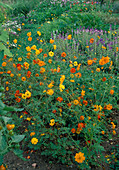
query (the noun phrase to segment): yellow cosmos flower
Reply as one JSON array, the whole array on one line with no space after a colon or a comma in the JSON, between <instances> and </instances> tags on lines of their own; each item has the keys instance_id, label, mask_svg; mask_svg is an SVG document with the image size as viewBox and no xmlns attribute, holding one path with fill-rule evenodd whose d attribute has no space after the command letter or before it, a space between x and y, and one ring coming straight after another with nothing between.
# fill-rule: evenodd
<instances>
[{"instance_id":1,"label":"yellow cosmos flower","mask_svg":"<svg viewBox=\"0 0 119 170\"><path fill-rule=\"evenodd\" d=\"M26 99L27 98L25 94L22 94L22 99Z\"/></svg>"},{"instance_id":2,"label":"yellow cosmos flower","mask_svg":"<svg viewBox=\"0 0 119 170\"><path fill-rule=\"evenodd\" d=\"M17 39L15 39L12 41L16 44L17 43Z\"/></svg>"},{"instance_id":3,"label":"yellow cosmos flower","mask_svg":"<svg viewBox=\"0 0 119 170\"><path fill-rule=\"evenodd\" d=\"M39 136L44 136L46 134L44 133Z\"/></svg>"},{"instance_id":4,"label":"yellow cosmos flower","mask_svg":"<svg viewBox=\"0 0 119 170\"><path fill-rule=\"evenodd\" d=\"M60 82L61 85L65 79L65 75L61 75Z\"/></svg>"},{"instance_id":5,"label":"yellow cosmos flower","mask_svg":"<svg viewBox=\"0 0 119 170\"><path fill-rule=\"evenodd\" d=\"M85 92L86 91L82 90L81 95L84 96L85 96Z\"/></svg>"},{"instance_id":6,"label":"yellow cosmos flower","mask_svg":"<svg viewBox=\"0 0 119 170\"><path fill-rule=\"evenodd\" d=\"M69 67L73 67L72 63L71 65L70 63Z\"/></svg>"},{"instance_id":7,"label":"yellow cosmos flower","mask_svg":"<svg viewBox=\"0 0 119 170\"><path fill-rule=\"evenodd\" d=\"M38 55L40 54L40 51L38 50L36 50L35 54Z\"/></svg>"},{"instance_id":8,"label":"yellow cosmos flower","mask_svg":"<svg viewBox=\"0 0 119 170\"><path fill-rule=\"evenodd\" d=\"M40 72L41 74L45 72L45 68L41 67L40 70Z\"/></svg>"},{"instance_id":9,"label":"yellow cosmos flower","mask_svg":"<svg viewBox=\"0 0 119 170\"><path fill-rule=\"evenodd\" d=\"M52 82L47 86L50 88L52 88L54 86Z\"/></svg>"},{"instance_id":10,"label":"yellow cosmos flower","mask_svg":"<svg viewBox=\"0 0 119 170\"><path fill-rule=\"evenodd\" d=\"M28 99L29 98L31 97L31 92L27 91L26 90L25 95Z\"/></svg>"},{"instance_id":11,"label":"yellow cosmos flower","mask_svg":"<svg viewBox=\"0 0 119 170\"><path fill-rule=\"evenodd\" d=\"M74 63L74 66L77 66L78 64L76 60Z\"/></svg>"},{"instance_id":12,"label":"yellow cosmos flower","mask_svg":"<svg viewBox=\"0 0 119 170\"><path fill-rule=\"evenodd\" d=\"M37 31L37 33L40 37L41 36L41 32L39 31Z\"/></svg>"},{"instance_id":13,"label":"yellow cosmos flower","mask_svg":"<svg viewBox=\"0 0 119 170\"><path fill-rule=\"evenodd\" d=\"M27 118L28 121L32 120L30 119L32 118Z\"/></svg>"},{"instance_id":14,"label":"yellow cosmos flower","mask_svg":"<svg viewBox=\"0 0 119 170\"><path fill-rule=\"evenodd\" d=\"M23 118L23 114L22 116L21 114L20 119Z\"/></svg>"},{"instance_id":15,"label":"yellow cosmos flower","mask_svg":"<svg viewBox=\"0 0 119 170\"><path fill-rule=\"evenodd\" d=\"M55 51L56 49L56 45L53 45L54 49Z\"/></svg>"},{"instance_id":16,"label":"yellow cosmos flower","mask_svg":"<svg viewBox=\"0 0 119 170\"><path fill-rule=\"evenodd\" d=\"M77 100L75 100L73 101L74 105L78 105L79 103L79 101Z\"/></svg>"},{"instance_id":17,"label":"yellow cosmos flower","mask_svg":"<svg viewBox=\"0 0 119 170\"><path fill-rule=\"evenodd\" d=\"M61 84L59 85L60 91L60 92L64 91L62 90L65 89L65 86Z\"/></svg>"},{"instance_id":18,"label":"yellow cosmos flower","mask_svg":"<svg viewBox=\"0 0 119 170\"><path fill-rule=\"evenodd\" d=\"M55 124L55 120L53 119L51 119L49 125L52 126Z\"/></svg>"},{"instance_id":19,"label":"yellow cosmos flower","mask_svg":"<svg viewBox=\"0 0 119 170\"><path fill-rule=\"evenodd\" d=\"M16 30L21 31L21 29L19 28Z\"/></svg>"},{"instance_id":20,"label":"yellow cosmos flower","mask_svg":"<svg viewBox=\"0 0 119 170\"><path fill-rule=\"evenodd\" d=\"M106 49L106 47L102 45L102 48L105 49Z\"/></svg>"},{"instance_id":21,"label":"yellow cosmos flower","mask_svg":"<svg viewBox=\"0 0 119 170\"><path fill-rule=\"evenodd\" d=\"M38 143L38 139L36 138L32 138L31 141L32 144L36 145Z\"/></svg>"},{"instance_id":22,"label":"yellow cosmos flower","mask_svg":"<svg viewBox=\"0 0 119 170\"><path fill-rule=\"evenodd\" d=\"M49 54L50 57L53 57L54 56L54 52L50 51Z\"/></svg>"},{"instance_id":23,"label":"yellow cosmos flower","mask_svg":"<svg viewBox=\"0 0 119 170\"><path fill-rule=\"evenodd\" d=\"M79 163L81 163L85 160L84 153L80 152L78 153L76 153L75 157L75 161Z\"/></svg>"},{"instance_id":24,"label":"yellow cosmos flower","mask_svg":"<svg viewBox=\"0 0 119 170\"><path fill-rule=\"evenodd\" d=\"M6 91L9 91L9 87L6 87Z\"/></svg>"},{"instance_id":25,"label":"yellow cosmos flower","mask_svg":"<svg viewBox=\"0 0 119 170\"><path fill-rule=\"evenodd\" d=\"M53 95L54 91L52 89L48 89L47 92L47 94L52 95Z\"/></svg>"},{"instance_id":26,"label":"yellow cosmos flower","mask_svg":"<svg viewBox=\"0 0 119 170\"><path fill-rule=\"evenodd\" d=\"M97 68L96 71L99 72L100 72L100 68Z\"/></svg>"},{"instance_id":27,"label":"yellow cosmos flower","mask_svg":"<svg viewBox=\"0 0 119 170\"><path fill-rule=\"evenodd\" d=\"M13 77L15 75L11 73L10 76Z\"/></svg>"},{"instance_id":28,"label":"yellow cosmos flower","mask_svg":"<svg viewBox=\"0 0 119 170\"><path fill-rule=\"evenodd\" d=\"M29 38L31 36L31 32L28 32L27 35Z\"/></svg>"},{"instance_id":29,"label":"yellow cosmos flower","mask_svg":"<svg viewBox=\"0 0 119 170\"><path fill-rule=\"evenodd\" d=\"M70 74L70 77L73 78L74 78L74 74Z\"/></svg>"},{"instance_id":30,"label":"yellow cosmos flower","mask_svg":"<svg viewBox=\"0 0 119 170\"><path fill-rule=\"evenodd\" d=\"M28 45L26 48L27 51L31 51L31 49Z\"/></svg>"},{"instance_id":31,"label":"yellow cosmos flower","mask_svg":"<svg viewBox=\"0 0 119 170\"><path fill-rule=\"evenodd\" d=\"M34 45L30 48L33 50L36 50L36 45Z\"/></svg>"},{"instance_id":32,"label":"yellow cosmos flower","mask_svg":"<svg viewBox=\"0 0 119 170\"><path fill-rule=\"evenodd\" d=\"M18 61L22 61L22 58L20 57L19 56Z\"/></svg>"},{"instance_id":33,"label":"yellow cosmos flower","mask_svg":"<svg viewBox=\"0 0 119 170\"><path fill-rule=\"evenodd\" d=\"M70 80L70 82L76 82L74 80Z\"/></svg>"},{"instance_id":34,"label":"yellow cosmos flower","mask_svg":"<svg viewBox=\"0 0 119 170\"><path fill-rule=\"evenodd\" d=\"M70 36L69 34L67 38L68 40L72 38L72 37L71 33Z\"/></svg>"}]
</instances>

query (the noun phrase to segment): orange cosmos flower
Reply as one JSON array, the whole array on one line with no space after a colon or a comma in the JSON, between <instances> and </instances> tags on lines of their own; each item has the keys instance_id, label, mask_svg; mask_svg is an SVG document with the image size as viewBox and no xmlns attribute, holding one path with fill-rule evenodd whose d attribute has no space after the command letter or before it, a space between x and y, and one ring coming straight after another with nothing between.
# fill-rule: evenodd
<instances>
[{"instance_id":1,"label":"orange cosmos flower","mask_svg":"<svg viewBox=\"0 0 119 170\"><path fill-rule=\"evenodd\" d=\"M103 59L105 63L105 64L109 62L110 58L107 56L105 57L103 57Z\"/></svg>"},{"instance_id":2,"label":"orange cosmos flower","mask_svg":"<svg viewBox=\"0 0 119 170\"><path fill-rule=\"evenodd\" d=\"M4 67L8 64L5 62L3 62L2 65Z\"/></svg>"},{"instance_id":3,"label":"orange cosmos flower","mask_svg":"<svg viewBox=\"0 0 119 170\"><path fill-rule=\"evenodd\" d=\"M7 55L4 55L4 59L8 58L7 57Z\"/></svg>"},{"instance_id":4,"label":"orange cosmos flower","mask_svg":"<svg viewBox=\"0 0 119 170\"><path fill-rule=\"evenodd\" d=\"M40 72L41 74L45 72L45 68L41 67L40 70Z\"/></svg>"},{"instance_id":5,"label":"orange cosmos flower","mask_svg":"<svg viewBox=\"0 0 119 170\"><path fill-rule=\"evenodd\" d=\"M39 48L39 49L40 54L43 50L44 49Z\"/></svg>"},{"instance_id":6,"label":"orange cosmos flower","mask_svg":"<svg viewBox=\"0 0 119 170\"><path fill-rule=\"evenodd\" d=\"M85 91L83 90L82 89L81 96L85 96Z\"/></svg>"},{"instance_id":7,"label":"orange cosmos flower","mask_svg":"<svg viewBox=\"0 0 119 170\"><path fill-rule=\"evenodd\" d=\"M113 135L117 134L116 133L115 129L114 131L113 129Z\"/></svg>"},{"instance_id":8,"label":"orange cosmos flower","mask_svg":"<svg viewBox=\"0 0 119 170\"><path fill-rule=\"evenodd\" d=\"M67 106L70 107L71 107L71 103L67 103Z\"/></svg>"},{"instance_id":9,"label":"orange cosmos flower","mask_svg":"<svg viewBox=\"0 0 119 170\"><path fill-rule=\"evenodd\" d=\"M20 78L23 80L21 81L26 81L26 78L24 77Z\"/></svg>"},{"instance_id":10,"label":"orange cosmos flower","mask_svg":"<svg viewBox=\"0 0 119 170\"><path fill-rule=\"evenodd\" d=\"M36 63L41 67L45 65L45 62L40 60Z\"/></svg>"},{"instance_id":11,"label":"orange cosmos flower","mask_svg":"<svg viewBox=\"0 0 119 170\"><path fill-rule=\"evenodd\" d=\"M92 65L93 64L93 60L89 60L87 61L88 65Z\"/></svg>"},{"instance_id":12,"label":"orange cosmos flower","mask_svg":"<svg viewBox=\"0 0 119 170\"><path fill-rule=\"evenodd\" d=\"M83 103L86 107L88 103L88 101L84 100L83 100Z\"/></svg>"},{"instance_id":13,"label":"orange cosmos flower","mask_svg":"<svg viewBox=\"0 0 119 170\"><path fill-rule=\"evenodd\" d=\"M62 52L61 56L64 57L66 57L66 53L64 52Z\"/></svg>"},{"instance_id":14,"label":"orange cosmos flower","mask_svg":"<svg viewBox=\"0 0 119 170\"><path fill-rule=\"evenodd\" d=\"M112 105L108 104L106 107L107 110L111 110L112 109Z\"/></svg>"},{"instance_id":15,"label":"orange cosmos flower","mask_svg":"<svg viewBox=\"0 0 119 170\"><path fill-rule=\"evenodd\" d=\"M50 39L50 43L53 44L54 42L54 40L52 39Z\"/></svg>"},{"instance_id":16,"label":"orange cosmos flower","mask_svg":"<svg viewBox=\"0 0 119 170\"><path fill-rule=\"evenodd\" d=\"M74 105L78 105L79 103L79 101L78 100L74 100L73 104L74 102Z\"/></svg>"},{"instance_id":17,"label":"orange cosmos flower","mask_svg":"<svg viewBox=\"0 0 119 170\"><path fill-rule=\"evenodd\" d=\"M11 70L9 70L8 69L7 74L11 74Z\"/></svg>"},{"instance_id":18,"label":"orange cosmos flower","mask_svg":"<svg viewBox=\"0 0 119 170\"><path fill-rule=\"evenodd\" d=\"M106 77L103 77L102 81L106 81Z\"/></svg>"},{"instance_id":19,"label":"orange cosmos flower","mask_svg":"<svg viewBox=\"0 0 119 170\"><path fill-rule=\"evenodd\" d=\"M81 76L81 73L79 72L74 75L78 78L82 77Z\"/></svg>"},{"instance_id":20,"label":"orange cosmos flower","mask_svg":"<svg viewBox=\"0 0 119 170\"><path fill-rule=\"evenodd\" d=\"M47 57L47 54L43 54L44 57Z\"/></svg>"},{"instance_id":21,"label":"orange cosmos flower","mask_svg":"<svg viewBox=\"0 0 119 170\"><path fill-rule=\"evenodd\" d=\"M29 36L28 41L32 41L32 37L30 37Z\"/></svg>"},{"instance_id":22,"label":"orange cosmos flower","mask_svg":"<svg viewBox=\"0 0 119 170\"><path fill-rule=\"evenodd\" d=\"M37 73L34 75L37 77L39 77L39 74Z\"/></svg>"},{"instance_id":23,"label":"orange cosmos flower","mask_svg":"<svg viewBox=\"0 0 119 170\"><path fill-rule=\"evenodd\" d=\"M77 71L81 69L80 68L81 64L78 64L77 69Z\"/></svg>"},{"instance_id":24,"label":"orange cosmos flower","mask_svg":"<svg viewBox=\"0 0 119 170\"><path fill-rule=\"evenodd\" d=\"M67 38L68 40L72 38L72 37L71 33L70 36L69 34Z\"/></svg>"},{"instance_id":25,"label":"orange cosmos flower","mask_svg":"<svg viewBox=\"0 0 119 170\"><path fill-rule=\"evenodd\" d=\"M84 120L84 116L80 116L80 120Z\"/></svg>"},{"instance_id":26,"label":"orange cosmos flower","mask_svg":"<svg viewBox=\"0 0 119 170\"><path fill-rule=\"evenodd\" d=\"M12 41L16 44L17 43L17 39L15 39Z\"/></svg>"},{"instance_id":27,"label":"orange cosmos flower","mask_svg":"<svg viewBox=\"0 0 119 170\"><path fill-rule=\"evenodd\" d=\"M114 94L114 90L110 90L110 94L113 95Z\"/></svg>"},{"instance_id":28,"label":"orange cosmos flower","mask_svg":"<svg viewBox=\"0 0 119 170\"><path fill-rule=\"evenodd\" d=\"M62 97L58 97L57 100L57 101L62 102L63 100L63 98Z\"/></svg>"},{"instance_id":29,"label":"orange cosmos flower","mask_svg":"<svg viewBox=\"0 0 119 170\"><path fill-rule=\"evenodd\" d=\"M57 71L59 74L60 70L60 67L57 67Z\"/></svg>"},{"instance_id":30,"label":"orange cosmos flower","mask_svg":"<svg viewBox=\"0 0 119 170\"><path fill-rule=\"evenodd\" d=\"M17 68L20 72L21 68L21 64L17 64Z\"/></svg>"},{"instance_id":31,"label":"orange cosmos flower","mask_svg":"<svg viewBox=\"0 0 119 170\"><path fill-rule=\"evenodd\" d=\"M6 87L6 91L9 91L9 87Z\"/></svg>"},{"instance_id":32,"label":"orange cosmos flower","mask_svg":"<svg viewBox=\"0 0 119 170\"><path fill-rule=\"evenodd\" d=\"M77 72L76 71L76 69L75 68L71 68L70 72L73 73Z\"/></svg>"},{"instance_id":33,"label":"orange cosmos flower","mask_svg":"<svg viewBox=\"0 0 119 170\"><path fill-rule=\"evenodd\" d=\"M16 66L13 62L13 67L16 68Z\"/></svg>"},{"instance_id":34,"label":"orange cosmos flower","mask_svg":"<svg viewBox=\"0 0 119 170\"><path fill-rule=\"evenodd\" d=\"M27 71L27 76L26 74L27 78L30 78L31 74L31 71Z\"/></svg>"},{"instance_id":35,"label":"orange cosmos flower","mask_svg":"<svg viewBox=\"0 0 119 170\"><path fill-rule=\"evenodd\" d=\"M15 75L11 73L10 76L13 77Z\"/></svg>"},{"instance_id":36,"label":"orange cosmos flower","mask_svg":"<svg viewBox=\"0 0 119 170\"><path fill-rule=\"evenodd\" d=\"M30 136L34 136L35 134L35 132L31 132L30 135Z\"/></svg>"},{"instance_id":37,"label":"orange cosmos flower","mask_svg":"<svg viewBox=\"0 0 119 170\"><path fill-rule=\"evenodd\" d=\"M71 130L72 133L75 133L76 131L75 127L74 129L73 127Z\"/></svg>"},{"instance_id":38,"label":"orange cosmos flower","mask_svg":"<svg viewBox=\"0 0 119 170\"><path fill-rule=\"evenodd\" d=\"M92 37L90 40L90 43L93 43L94 41L94 39Z\"/></svg>"},{"instance_id":39,"label":"orange cosmos flower","mask_svg":"<svg viewBox=\"0 0 119 170\"><path fill-rule=\"evenodd\" d=\"M15 102L19 102L18 103L22 100L19 98L14 99L17 101Z\"/></svg>"},{"instance_id":40,"label":"orange cosmos flower","mask_svg":"<svg viewBox=\"0 0 119 170\"><path fill-rule=\"evenodd\" d=\"M28 32L27 35L29 38L31 36L31 32Z\"/></svg>"},{"instance_id":41,"label":"orange cosmos flower","mask_svg":"<svg viewBox=\"0 0 119 170\"><path fill-rule=\"evenodd\" d=\"M97 58L93 58L93 62L96 63Z\"/></svg>"},{"instance_id":42,"label":"orange cosmos flower","mask_svg":"<svg viewBox=\"0 0 119 170\"><path fill-rule=\"evenodd\" d=\"M78 153L76 153L75 157L75 161L79 163L83 163L84 159L85 161L84 153L80 152Z\"/></svg>"}]
</instances>

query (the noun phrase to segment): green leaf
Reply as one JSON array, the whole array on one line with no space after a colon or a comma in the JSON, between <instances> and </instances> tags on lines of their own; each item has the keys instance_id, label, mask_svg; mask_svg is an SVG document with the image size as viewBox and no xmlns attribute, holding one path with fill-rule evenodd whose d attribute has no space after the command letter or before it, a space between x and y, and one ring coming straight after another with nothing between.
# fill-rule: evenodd
<instances>
[{"instance_id":1,"label":"green leaf","mask_svg":"<svg viewBox=\"0 0 119 170\"><path fill-rule=\"evenodd\" d=\"M12 138L12 143L18 143L22 141L24 139L25 135L14 135Z\"/></svg>"},{"instance_id":2,"label":"green leaf","mask_svg":"<svg viewBox=\"0 0 119 170\"><path fill-rule=\"evenodd\" d=\"M23 108L14 108L14 111L23 111L25 109Z\"/></svg>"},{"instance_id":3,"label":"green leaf","mask_svg":"<svg viewBox=\"0 0 119 170\"><path fill-rule=\"evenodd\" d=\"M13 56L9 49L8 50L2 42L0 42L0 51L4 50L4 55L8 55L9 57L13 57Z\"/></svg>"},{"instance_id":4,"label":"green leaf","mask_svg":"<svg viewBox=\"0 0 119 170\"><path fill-rule=\"evenodd\" d=\"M2 118L5 123L5 124L9 121L13 119L8 117L2 116Z\"/></svg>"},{"instance_id":5,"label":"green leaf","mask_svg":"<svg viewBox=\"0 0 119 170\"><path fill-rule=\"evenodd\" d=\"M3 155L0 155L0 167L3 163Z\"/></svg>"},{"instance_id":6,"label":"green leaf","mask_svg":"<svg viewBox=\"0 0 119 170\"><path fill-rule=\"evenodd\" d=\"M4 109L6 111L15 111L15 108L13 107L5 106Z\"/></svg>"},{"instance_id":7,"label":"green leaf","mask_svg":"<svg viewBox=\"0 0 119 170\"><path fill-rule=\"evenodd\" d=\"M23 152L22 150L18 149L14 149L13 151L15 155L16 155L20 158L25 161L27 161L27 159L26 159L22 156Z\"/></svg>"},{"instance_id":8,"label":"green leaf","mask_svg":"<svg viewBox=\"0 0 119 170\"><path fill-rule=\"evenodd\" d=\"M3 43L7 43L7 41L9 37L8 32L3 30L2 31L0 37L0 41L5 42Z\"/></svg>"},{"instance_id":9,"label":"green leaf","mask_svg":"<svg viewBox=\"0 0 119 170\"><path fill-rule=\"evenodd\" d=\"M17 108L5 106L4 110L7 111L23 111L25 109L21 108Z\"/></svg>"},{"instance_id":10,"label":"green leaf","mask_svg":"<svg viewBox=\"0 0 119 170\"><path fill-rule=\"evenodd\" d=\"M5 105L2 101L1 99L0 101L0 109L2 109L2 111L5 107Z\"/></svg>"},{"instance_id":11,"label":"green leaf","mask_svg":"<svg viewBox=\"0 0 119 170\"><path fill-rule=\"evenodd\" d=\"M5 150L7 147L6 137L4 136L3 135L1 131L0 133L0 152Z\"/></svg>"}]
</instances>

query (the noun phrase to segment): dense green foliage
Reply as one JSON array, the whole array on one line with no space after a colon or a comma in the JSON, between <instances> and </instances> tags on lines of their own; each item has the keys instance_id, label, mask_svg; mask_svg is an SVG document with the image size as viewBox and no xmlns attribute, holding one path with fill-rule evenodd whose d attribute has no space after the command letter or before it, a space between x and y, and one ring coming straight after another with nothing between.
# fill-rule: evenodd
<instances>
[{"instance_id":1,"label":"dense green foliage","mask_svg":"<svg viewBox=\"0 0 119 170\"><path fill-rule=\"evenodd\" d=\"M46 1L35 4L26 2L24 4L17 0L17 4L11 4L13 11L8 10L9 18L18 17L4 24L4 28L10 33L5 39L4 45L9 48L13 56L11 59L9 54L4 55L2 50L1 67L0 73L5 90L4 102L8 105L14 105L19 108L23 108L23 111L13 112L7 113L7 116L12 117L16 125L15 130L18 134L20 128L26 137L22 143L25 148L26 144L30 149L36 150L40 150L42 155L46 155L59 162L69 165L75 165L80 169L88 169L100 167L102 163L107 162L103 154L104 148L101 142L106 139L112 139L116 132L117 122L110 118L114 110L119 111L119 107L118 103L119 99L118 89L119 83L119 40L118 23L116 19L119 16L112 14L112 8L103 6L98 3L71 2L57 1ZM1 114L6 117L6 112Z\"/></svg>"}]
</instances>

